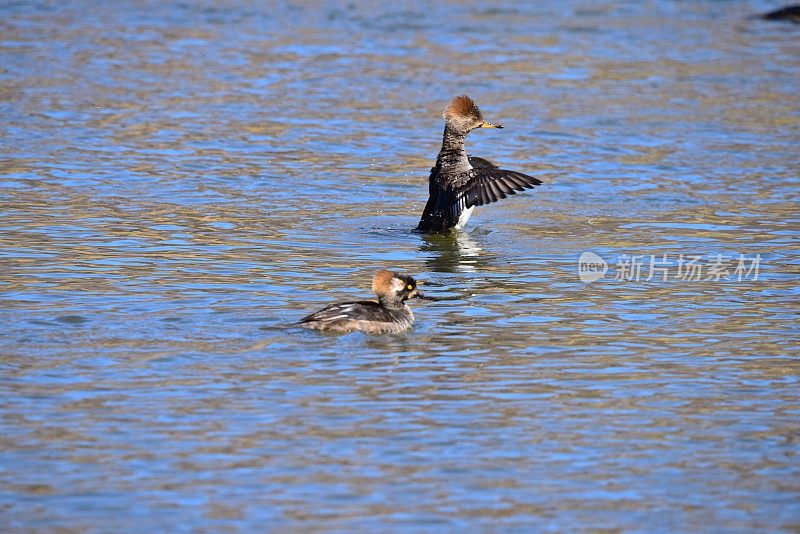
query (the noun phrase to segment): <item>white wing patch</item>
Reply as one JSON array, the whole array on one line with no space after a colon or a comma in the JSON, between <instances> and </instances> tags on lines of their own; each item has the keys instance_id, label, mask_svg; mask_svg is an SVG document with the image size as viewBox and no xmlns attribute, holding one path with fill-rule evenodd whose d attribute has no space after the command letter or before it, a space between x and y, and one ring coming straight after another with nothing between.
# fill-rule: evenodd
<instances>
[{"instance_id":1,"label":"white wing patch","mask_svg":"<svg viewBox=\"0 0 800 534\"><path fill-rule=\"evenodd\" d=\"M469 208L462 210L460 214L457 222L455 228L460 230L464 228L468 221L472 213L474 206Z\"/></svg>"},{"instance_id":2,"label":"white wing patch","mask_svg":"<svg viewBox=\"0 0 800 534\"><path fill-rule=\"evenodd\" d=\"M324 319L326 321L332 321L342 319L349 319L351 314L356 310L356 305L353 303L345 303L343 304L337 305L329 309L329 313L334 313L337 315L333 315L325 316Z\"/></svg>"}]
</instances>

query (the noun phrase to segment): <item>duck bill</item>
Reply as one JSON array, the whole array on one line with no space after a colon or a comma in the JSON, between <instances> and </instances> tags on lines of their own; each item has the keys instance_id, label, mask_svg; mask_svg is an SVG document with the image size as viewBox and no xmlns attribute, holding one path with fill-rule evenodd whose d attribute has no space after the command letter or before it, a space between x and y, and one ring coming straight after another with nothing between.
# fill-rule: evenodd
<instances>
[{"instance_id":1,"label":"duck bill","mask_svg":"<svg viewBox=\"0 0 800 534\"><path fill-rule=\"evenodd\" d=\"M418 290L416 290L414 294L413 293L412 298L414 298L432 301L437 301L438 299L437 298L428 296Z\"/></svg>"},{"instance_id":2,"label":"duck bill","mask_svg":"<svg viewBox=\"0 0 800 534\"><path fill-rule=\"evenodd\" d=\"M496 124L484 121L477 127L482 128L489 128L502 129L504 125L500 124Z\"/></svg>"}]
</instances>

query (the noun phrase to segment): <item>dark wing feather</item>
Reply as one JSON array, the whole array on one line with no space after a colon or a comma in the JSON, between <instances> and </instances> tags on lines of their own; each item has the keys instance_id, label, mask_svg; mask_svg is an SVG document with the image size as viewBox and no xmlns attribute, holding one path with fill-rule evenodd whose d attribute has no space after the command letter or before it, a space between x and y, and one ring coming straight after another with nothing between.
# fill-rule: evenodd
<instances>
[{"instance_id":1,"label":"dark wing feather","mask_svg":"<svg viewBox=\"0 0 800 534\"><path fill-rule=\"evenodd\" d=\"M426 232L440 232L456 226L462 212L466 209L495 202L506 197L541 184L540 180L516 171L505 170L482 158L470 156L469 161L473 169L459 176L455 180L444 184L440 182L438 169L433 167L429 180L429 198L417 229Z\"/></svg>"},{"instance_id":2,"label":"dark wing feather","mask_svg":"<svg viewBox=\"0 0 800 534\"><path fill-rule=\"evenodd\" d=\"M470 175L459 181L456 190L456 197L464 199L465 208L492 203L526 189L532 188L543 183L538 179L516 171L502 169L487 160L478 157L470 156L469 161L473 168Z\"/></svg>"},{"instance_id":3,"label":"dark wing feather","mask_svg":"<svg viewBox=\"0 0 800 534\"><path fill-rule=\"evenodd\" d=\"M468 158L470 164L473 168L477 170L482 169L498 169L499 167L493 163L486 159L475 156L470 155Z\"/></svg>"},{"instance_id":4,"label":"dark wing feather","mask_svg":"<svg viewBox=\"0 0 800 534\"><path fill-rule=\"evenodd\" d=\"M364 320L368 319L385 320L389 320L385 309L376 302L372 301L359 301L355 302L348 302L333 304L326 307L301 319L298 324L317 322L331 322L341 320Z\"/></svg>"}]
</instances>

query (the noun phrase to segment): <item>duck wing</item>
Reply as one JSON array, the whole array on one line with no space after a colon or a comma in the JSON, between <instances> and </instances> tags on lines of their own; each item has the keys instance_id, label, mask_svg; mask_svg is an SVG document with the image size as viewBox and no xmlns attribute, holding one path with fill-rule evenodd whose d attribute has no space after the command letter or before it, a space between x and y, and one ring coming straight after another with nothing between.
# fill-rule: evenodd
<instances>
[{"instance_id":1,"label":"duck wing","mask_svg":"<svg viewBox=\"0 0 800 534\"><path fill-rule=\"evenodd\" d=\"M441 183L438 166L433 168L429 180L429 198L417 229L424 232L440 232L456 226L462 213L472 207L492 203L526 189L532 188L542 183L539 179L514 171L502 169L489 161L479 157L469 156L469 162L472 168L446 183Z\"/></svg>"},{"instance_id":2,"label":"duck wing","mask_svg":"<svg viewBox=\"0 0 800 534\"><path fill-rule=\"evenodd\" d=\"M466 208L492 203L521 191L532 188L542 183L540 180L517 171L502 169L488 160L470 155L469 162L473 169L467 173L454 184L456 196L463 199L463 203Z\"/></svg>"},{"instance_id":3,"label":"duck wing","mask_svg":"<svg viewBox=\"0 0 800 534\"><path fill-rule=\"evenodd\" d=\"M385 309L376 302L372 301L357 301L332 304L322 309L299 320L298 324L321 322L324 323L330 323L342 320L371 320L385 321L391 319Z\"/></svg>"}]
</instances>

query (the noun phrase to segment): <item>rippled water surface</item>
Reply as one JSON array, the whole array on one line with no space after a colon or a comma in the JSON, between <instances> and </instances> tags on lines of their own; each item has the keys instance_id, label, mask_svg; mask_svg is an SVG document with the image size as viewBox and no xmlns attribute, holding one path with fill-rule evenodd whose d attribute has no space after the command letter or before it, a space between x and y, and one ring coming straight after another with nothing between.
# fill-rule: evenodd
<instances>
[{"instance_id":1,"label":"rippled water surface","mask_svg":"<svg viewBox=\"0 0 800 534\"><path fill-rule=\"evenodd\" d=\"M453 531L457 529L559 531L797 531L800 527L800 365L798 345L800 200L800 26L747 18L776 5L767 1L466 3L303 4L61 1L0 3L0 334L1 398L0 530L7 531L265 531ZM546 185L475 212L466 232L431 238L412 232L427 197L427 174L441 143L441 109L452 96L466 92L505 130L474 131L467 140L471 152L543 179ZM398 336L328 335L292 327L297 318L336 300L368 297L371 273L381 267L400 269L421 278L439 302L414 302L417 322L410 333ZM577 263L584 252L596 253L609 266L604 278L584 284Z\"/></svg>"}]
</instances>

